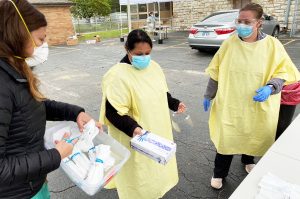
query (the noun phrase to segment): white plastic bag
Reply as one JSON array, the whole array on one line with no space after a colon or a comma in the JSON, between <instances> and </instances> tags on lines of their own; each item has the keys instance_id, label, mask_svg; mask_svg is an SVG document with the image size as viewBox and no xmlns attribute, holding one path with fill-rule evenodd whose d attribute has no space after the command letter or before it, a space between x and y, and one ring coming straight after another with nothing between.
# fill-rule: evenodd
<instances>
[{"instance_id":1,"label":"white plastic bag","mask_svg":"<svg viewBox=\"0 0 300 199\"><path fill-rule=\"evenodd\" d=\"M84 152L88 152L89 150L90 149L94 147L93 140L99 133L99 129L97 128L94 120L89 121L84 127L83 133L82 134L79 139L79 140L76 145L76 146L80 151Z\"/></svg>"}]
</instances>

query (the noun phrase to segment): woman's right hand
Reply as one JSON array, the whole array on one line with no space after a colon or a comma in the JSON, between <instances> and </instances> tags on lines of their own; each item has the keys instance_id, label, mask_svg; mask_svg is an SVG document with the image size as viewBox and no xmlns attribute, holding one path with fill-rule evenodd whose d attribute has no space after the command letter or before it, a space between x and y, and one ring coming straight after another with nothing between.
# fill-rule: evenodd
<instances>
[{"instance_id":1,"label":"woman's right hand","mask_svg":"<svg viewBox=\"0 0 300 199\"><path fill-rule=\"evenodd\" d=\"M76 139L69 143L67 141L70 135L69 133L65 133L61 141L55 141L56 146L55 148L57 149L61 156L61 159L63 159L71 155L75 144L77 143L78 139Z\"/></svg>"},{"instance_id":2,"label":"woman's right hand","mask_svg":"<svg viewBox=\"0 0 300 199\"><path fill-rule=\"evenodd\" d=\"M143 133L142 132L142 128L139 127L135 128L135 129L133 133L133 137L137 136L138 135L142 135Z\"/></svg>"}]
</instances>

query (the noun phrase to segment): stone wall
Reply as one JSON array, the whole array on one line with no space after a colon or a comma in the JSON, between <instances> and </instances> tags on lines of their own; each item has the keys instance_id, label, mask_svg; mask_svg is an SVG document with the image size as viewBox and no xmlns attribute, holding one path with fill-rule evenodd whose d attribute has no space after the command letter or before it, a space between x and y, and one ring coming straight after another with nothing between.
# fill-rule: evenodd
<instances>
[{"instance_id":1,"label":"stone wall","mask_svg":"<svg viewBox=\"0 0 300 199\"><path fill-rule=\"evenodd\" d=\"M48 23L47 34L48 44L53 45L66 44L67 38L70 36L75 35L74 27L72 22L72 18L69 6L38 6L37 8L45 15Z\"/></svg>"},{"instance_id":2,"label":"stone wall","mask_svg":"<svg viewBox=\"0 0 300 199\"><path fill-rule=\"evenodd\" d=\"M181 1L174 2L174 16L173 23L175 27L184 26L188 28L192 25L199 21L204 17L207 16L213 12L223 10L233 9L233 0L187 0ZM256 2L262 5L266 13L271 15L275 17L279 21L282 28L286 26L285 21L285 15L287 7L287 0L253 0L253 2ZM295 0L292 0L292 4L290 14L289 20L289 24L292 23L294 7L295 7ZM292 27L290 24L288 28Z\"/></svg>"},{"instance_id":3,"label":"stone wall","mask_svg":"<svg viewBox=\"0 0 300 199\"><path fill-rule=\"evenodd\" d=\"M173 12L174 14L173 25L178 27L183 26L190 27L194 24L198 22L205 17L210 14L216 11L223 10L233 9L233 4L232 0L187 0L183 1L175 1L173 4Z\"/></svg>"},{"instance_id":4,"label":"stone wall","mask_svg":"<svg viewBox=\"0 0 300 199\"><path fill-rule=\"evenodd\" d=\"M262 5L266 13L273 16L279 21L281 28L286 27L285 20L288 1L286 0L256 0L256 2ZM291 4L292 2L290 10L289 22L288 29L289 27L290 29L293 18L293 14L295 6L295 0L291 0Z\"/></svg>"}]
</instances>

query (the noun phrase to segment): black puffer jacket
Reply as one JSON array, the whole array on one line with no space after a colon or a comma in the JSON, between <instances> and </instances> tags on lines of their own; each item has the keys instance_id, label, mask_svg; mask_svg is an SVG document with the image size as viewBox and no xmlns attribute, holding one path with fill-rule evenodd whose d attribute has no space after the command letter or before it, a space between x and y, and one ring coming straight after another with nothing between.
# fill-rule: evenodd
<instances>
[{"instance_id":1,"label":"black puffer jacket","mask_svg":"<svg viewBox=\"0 0 300 199\"><path fill-rule=\"evenodd\" d=\"M58 168L61 160L60 154L56 149L46 150L44 146L44 141L43 137L45 132L46 120L58 121L62 120L75 121L79 113L85 111L81 108L76 106L49 100L42 102L36 101L31 95L29 91L27 81L8 64L3 60L0 59L0 198L13 199L27 199L33 196L40 190L46 179L46 175L50 172Z\"/></svg>"}]
</instances>

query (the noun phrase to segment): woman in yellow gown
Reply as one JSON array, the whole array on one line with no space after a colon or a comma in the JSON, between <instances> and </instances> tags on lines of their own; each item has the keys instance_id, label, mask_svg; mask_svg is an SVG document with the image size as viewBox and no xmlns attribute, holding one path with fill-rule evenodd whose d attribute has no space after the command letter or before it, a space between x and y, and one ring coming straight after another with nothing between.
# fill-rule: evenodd
<instances>
[{"instance_id":1,"label":"woman in yellow gown","mask_svg":"<svg viewBox=\"0 0 300 199\"><path fill-rule=\"evenodd\" d=\"M134 30L128 35L128 39L125 46L127 54L120 63L115 65L104 75L102 83L102 93L103 93L100 118L108 127L109 134L125 146L131 151L131 157L114 180L107 188L117 188L118 194L120 199L157 199L161 197L178 183L178 173L176 160L175 156L167 165L161 165L145 156L135 151L130 148L130 141L134 135L142 135L142 128L172 141L173 139L169 108L174 111L181 112L185 112L185 105L181 102L171 96L168 92L168 88L164 74L160 66L149 57L152 49L152 42L149 36L142 30Z\"/></svg>"},{"instance_id":2,"label":"woman in yellow gown","mask_svg":"<svg viewBox=\"0 0 300 199\"><path fill-rule=\"evenodd\" d=\"M279 113L280 101L280 93L283 85L293 83L300 79L299 72L289 57L280 41L261 32L263 9L259 4L251 3L240 10L240 14L236 22L238 34L232 36L224 42L214 57L206 71L210 76L209 84L204 99L204 108L206 112L210 106L210 102L213 98L212 108L210 113L209 126L211 138L217 150L215 162L214 175L211 181L211 187L219 189L223 186L222 181L228 174L231 162L234 154L242 154L242 162L245 166L245 170L249 173L254 167L254 156L262 156L274 142Z\"/></svg>"}]
</instances>

